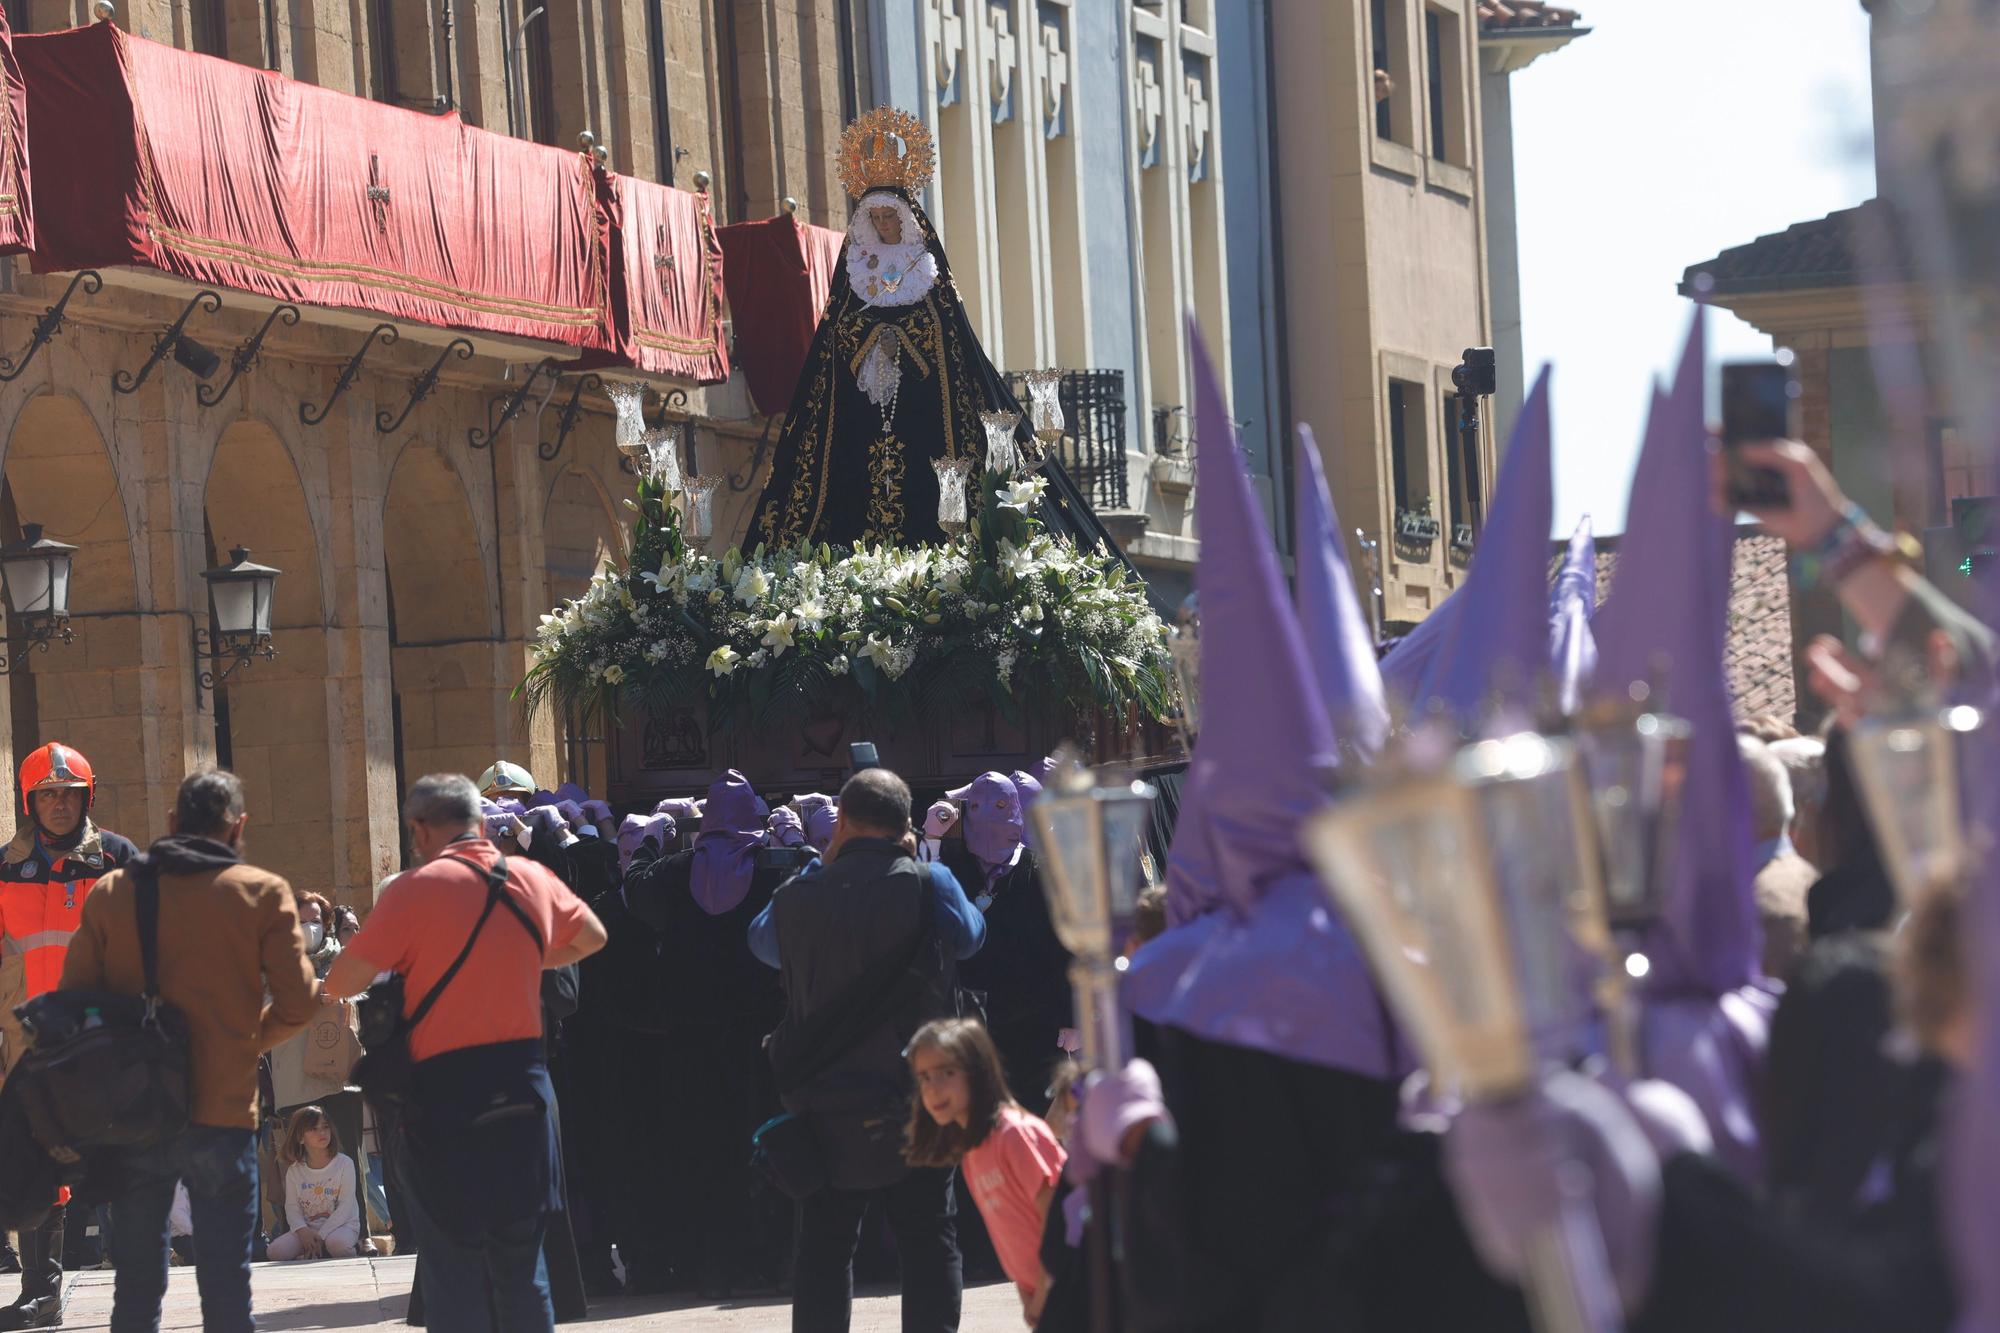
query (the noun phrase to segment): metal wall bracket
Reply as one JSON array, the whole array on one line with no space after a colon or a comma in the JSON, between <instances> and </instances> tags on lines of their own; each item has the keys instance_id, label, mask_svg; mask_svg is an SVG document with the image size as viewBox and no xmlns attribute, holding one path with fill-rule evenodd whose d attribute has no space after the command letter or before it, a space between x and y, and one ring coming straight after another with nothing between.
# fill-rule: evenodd
<instances>
[{"instance_id":1,"label":"metal wall bracket","mask_svg":"<svg viewBox=\"0 0 2000 1333\"><path fill-rule=\"evenodd\" d=\"M176 319L156 339L147 359L135 377L122 369L113 376L112 386L114 391L123 394L132 394L145 383L158 363L174 350L181 339L184 325L198 307L203 308L209 313L216 313L223 306L220 294L204 288L194 296Z\"/></svg>"},{"instance_id":2,"label":"metal wall bracket","mask_svg":"<svg viewBox=\"0 0 2000 1333\"><path fill-rule=\"evenodd\" d=\"M399 338L398 330L391 324L384 323L374 326L340 372L329 398L315 411L302 401L299 408L299 416L305 426L316 426L321 423L358 376L363 361L371 346L378 340L385 346L393 345Z\"/></svg>"},{"instance_id":3,"label":"metal wall bracket","mask_svg":"<svg viewBox=\"0 0 2000 1333\"><path fill-rule=\"evenodd\" d=\"M282 318L288 327L297 325L301 317L298 307L290 304L280 304L272 310L260 328L240 345L231 356L229 377L218 387L204 384L197 388L197 400L203 408L216 406L234 385L239 377L257 364L263 343L275 322Z\"/></svg>"},{"instance_id":4,"label":"metal wall bracket","mask_svg":"<svg viewBox=\"0 0 2000 1333\"><path fill-rule=\"evenodd\" d=\"M430 367L411 381L410 396L401 414L392 419L386 409L377 412L376 427L379 433L390 434L399 429L412 411L435 391L440 373L446 360L455 352L460 360L469 360L474 352L474 345L466 338L456 337L445 348Z\"/></svg>"},{"instance_id":5,"label":"metal wall bracket","mask_svg":"<svg viewBox=\"0 0 2000 1333\"><path fill-rule=\"evenodd\" d=\"M486 428L472 427L467 432L468 445L475 449L487 449L499 433L522 409L537 378L546 374L553 382L560 377L553 357L546 358L529 369L520 386L503 400L492 400L502 404L499 417Z\"/></svg>"},{"instance_id":6,"label":"metal wall bracket","mask_svg":"<svg viewBox=\"0 0 2000 1333\"><path fill-rule=\"evenodd\" d=\"M101 275L93 269L80 271L74 276L60 299L45 311L35 324L30 342L17 365L12 358L0 357L0 382L11 382L23 374L41 348L51 340L64 324L66 308L80 285L87 294L96 294L102 287Z\"/></svg>"},{"instance_id":7,"label":"metal wall bracket","mask_svg":"<svg viewBox=\"0 0 2000 1333\"><path fill-rule=\"evenodd\" d=\"M560 409L557 434L553 443L542 442L537 445L538 456L544 461L551 461L559 454L575 425L581 409L581 394L588 387L602 387L601 377L595 373L587 373L579 376L565 405Z\"/></svg>"},{"instance_id":8,"label":"metal wall bracket","mask_svg":"<svg viewBox=\"0 0 2000 1333\"><path fill-rule=\"evenodd\" d=\"M218 675L206 665L197 665L197 709L201 709L201 691L211 694L239 668L260 656L268 661L274 660L278 654L270 635L250 636L212 636L206 627L196 624L192 630L194 658L197 664L228 662ZM211 641L217 642L212 650Z\"/></svg>"}]
</instances>

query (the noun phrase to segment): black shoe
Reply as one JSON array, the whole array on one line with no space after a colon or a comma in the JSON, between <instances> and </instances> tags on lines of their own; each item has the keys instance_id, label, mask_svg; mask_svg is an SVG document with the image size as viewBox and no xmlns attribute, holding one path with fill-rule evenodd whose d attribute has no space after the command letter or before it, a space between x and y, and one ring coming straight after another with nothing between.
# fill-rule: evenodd
<instances>
[{"instance_id":1,"label":"black shoe","mask_svg":"<svg viewBox=\"0 0 2000 1333\"><path fill-rule=\"evenodd\" d=\"M61 1296L47 1296L19 1301L12 1306L0 1310L0 1333L10 1333L14 1330L60 1327L63 1320L64 1308Z\"/></svg>"}]
</instances>

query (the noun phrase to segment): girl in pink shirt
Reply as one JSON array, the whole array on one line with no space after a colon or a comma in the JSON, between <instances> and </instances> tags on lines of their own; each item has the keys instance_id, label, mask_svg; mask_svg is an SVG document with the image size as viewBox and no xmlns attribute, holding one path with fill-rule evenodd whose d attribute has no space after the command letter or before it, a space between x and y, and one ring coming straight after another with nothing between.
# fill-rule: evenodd
<instances>
[{"instance_id":1,"label":"girl in pink shirt","mask_svg":"<svg viewBox=\"0 0 2000 1333\"><path fill-rule=\"evenodd\" d=\"M1015 1282L1030 1326L1038 1321L1050 1281L1038 1258L1046 1214L1066 1159L1065 1151L1047 1124L1024 1110L1009 1094L998 1052L982 1023L973 1019L945 1019L928 1023L915 1034L906 1052L917 1088L904 1156L914 1166L959 1166L963 1182L983 1218L1004 1272Z\"/></svg>"}]
</instances>

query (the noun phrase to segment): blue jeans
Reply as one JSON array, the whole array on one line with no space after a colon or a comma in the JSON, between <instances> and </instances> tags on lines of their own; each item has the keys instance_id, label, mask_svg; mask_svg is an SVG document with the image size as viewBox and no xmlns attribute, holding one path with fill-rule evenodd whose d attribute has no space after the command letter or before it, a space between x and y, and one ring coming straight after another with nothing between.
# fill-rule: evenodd
<instances>
[{"instance_id":1,"label":"blue jeans","mask_svg":"<svg viewBox=\"0 0 2000 1333\"><path fill-rule=\"evenodd\" d=\"M127 1192L112 1202L110 1248L116 1271L110 1333L158 1333L169 1268L169 1217L177 1180L186 1182L190 1198L197 1281L205 1333L249 1333L252 1329L249 1263L257 1216L257 1169L255 1135L252 1130L193 1125L172 1141L151 1149L127 1153L123 1161L133 1183Z\"/></svg>"}]
</instances>

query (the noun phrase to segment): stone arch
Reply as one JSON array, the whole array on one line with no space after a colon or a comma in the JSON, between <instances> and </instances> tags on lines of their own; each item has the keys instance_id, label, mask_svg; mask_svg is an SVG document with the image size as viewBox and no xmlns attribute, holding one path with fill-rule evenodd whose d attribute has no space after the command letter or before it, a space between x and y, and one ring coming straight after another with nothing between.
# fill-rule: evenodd
<instances>
[{"instance_id":1,"label":"stone arch","mask_svg":"<svg viewBox=\"0 0 2000 1333\"><path fill-rule=\"evenodd\" d=\"M445 770L475 775L494 760L513 728L512 681L506 674L498 631L500 612L490 563L482 546L469 491L451 460L432 444L413 440L399 453L391 470L384 505L383 533L398 790L420 775Z\"/></svg>"},{"instance_id":2,"label":"stone arch","mask_svg":"<svg viewBox=\"0 0 2000 1333\"><path fill-rule=\"evenodd\" d=\"M299 473L285 444L266 423L245 418L227 426L217 442L204 490L201 537L204 568L228 561L230 547L247 547L253 560L282 570L276 583L272 622L277 659L258 659L236 670L206 699L207 715L197 717L196 727L213 727L216 762L239 773L257 826L260 860L297 887L334 895L347 886L334 883L333 794L330 766L328 606L316 530ZM205 587L192 590L196 617L206 620L210 612Z\"/></svg>"},{"instance_id":3,"label":"stone arch","mask_svg":"<svg viewBox=\"0 0 2000 1333\"><path fill-rule=\"evenodd\" d=\"M609 560L618 563L625 558L625 531L601 485L593 475L578 468L565 469L551 486L544 509L543 528L548 599L552 605L581 596L592 576Z\"/></svg>"},{"instance_id":4,"label":"stone arch","mask_svg":"<svg viewBox=\"0 0 2000 1333\"><path fill-rule=\"evenodd\" d=\"M39 523L47 536L76 545L69 599L75 640L32 653L16 638L9 648L13 668L7 678L12 755L58 739L74 746L90 760L97 776L96 821L145 843L153 827L148 805L146 729L134 724L145 710L145 659L137 598L138 576L122 490L108 445L84 403L69 394L38 394L27 402L13 423L0 488L0 542L18 540L23 522ZM10 761L5 786L12 804L14 766Z\"/></svg>"}]
</instances>

